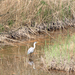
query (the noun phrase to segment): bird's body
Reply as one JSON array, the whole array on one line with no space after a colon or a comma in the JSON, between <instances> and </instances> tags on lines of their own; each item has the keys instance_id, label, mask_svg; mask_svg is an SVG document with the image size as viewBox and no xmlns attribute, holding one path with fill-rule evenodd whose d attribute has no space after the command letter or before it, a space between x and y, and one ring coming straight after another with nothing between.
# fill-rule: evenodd
<instances>
[{"instance_id":1,"label":"bird's body","mask_svg":"<svg viewBox=\"0 0 75 75\"><path fill-rule=\"evenodd\" d=\"M32 47L28 49L28 53L27 54L33 53L34 52L34 48Z\"/></svg>"},{"instance_id":2,"label":"bird's body","mask_svg":"<svg viewBox=\"0 0 75 75\"><path fill-rule=\"evenodd\" d=\"M38 42L34 42L34 47L30 47L28 50L27 54L30 54L34 52L35 46L35 44Z\"/></svg>"}]
</instances>

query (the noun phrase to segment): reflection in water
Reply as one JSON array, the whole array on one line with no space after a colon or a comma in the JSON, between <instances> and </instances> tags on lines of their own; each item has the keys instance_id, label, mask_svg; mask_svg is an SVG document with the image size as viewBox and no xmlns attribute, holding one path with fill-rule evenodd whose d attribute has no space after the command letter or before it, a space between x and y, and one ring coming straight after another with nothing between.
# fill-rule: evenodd
<instances>
[{"instance_id":1,"label":"reflection in water","mask_svg":"<svg viewBox=\"0 0 75 75\"><path fill-rule=\"evenodd\" d=\"M4 48L4 51L0 51L0 75L75 75L75 74L66 74L65 72L51 71L48 73L48 71L46 71L42 68L44 67L40 65L41 61L40 62L40 57L43 55L40 53L36 55L31 56L33 57L28 57L27 54L27 50L26 52L27 48L25 51L25 45L23 48L23 46L18 48L12 47L11 47L8 46ZM37 50L36 50L37 52L39 51Z\"/></svg>"},{"instance_id":2,"label":"reflection in water","mask_svg":"<svg viewBox=\"0 0 75 75\"><path fill-rule=\"evenodd\" d=\"M34 56L28 58L27 54L26 56L27 52L27 51L22 52L23 50L23 49L21 46L19 50L17 49L19 51L15 51L15 53L15 54L11 52L14 52L14 51L11 51L9 52L10 54L5 53L7 54L2 54L2 56L0 51L0 59L1 57L0 62L0 75L75 75L75 74L69 74L65 72L53 71L50 70L49 74L47 70L46 72L43 68L42 70L43 66L40 65L40 61L37 59L39 59L38 55L34 55ZM6 51L6 48L5 49Z\"/></svg>"},{"instance_id":3,"label":"reflection in water","mask_svg":"<svg viewBox=\"0 0 75 75\"><path fill-rule=\"evenodd\" d=\"M29 45L30 41L29 43L27 42L25 47L25 44L22 46L17 47L5 46L4 45L3 50L0 50L0 75L75 75L75 73L70 74L65 72L52 71L50 70L49 74L48 71L46 71L42 69L44 67L40 65L41 61L40 60L41 56L43 56L44 52L43 54L43 50L42 50L45 43L45 39L41 39L38 41L42 42L38 45L38 43L34 52L38 53L30 58L30 56L28 59L27 52L28 48L32 45L35 40L32 40L34 41L30 44ZM49 36L46 40L47 44L49 44L50 37ZM57 34L56 33L52 36L56 36Z\"/></svg>"},{"instance_id":4,"label":"reflection in water","mask_svg":"<svg viewBox=\"0 0 75 75\"><path fill-rule=\"evenodd\" d=\"M28 65L29 63L32 67L33 64L33 60L31 59L29 59Z\"/></svg>"},{"instance_id":5,"label":"reflection in water","mask_svg":"<svg viewBox=\"0 0 75 75\"><path fill-rule=\"evenodd\" d=\"M35 65L32 59L30 57L29 60L28 64L32 66L33 68L34 69L35 69Z\"/></svg>"}]
</instances>

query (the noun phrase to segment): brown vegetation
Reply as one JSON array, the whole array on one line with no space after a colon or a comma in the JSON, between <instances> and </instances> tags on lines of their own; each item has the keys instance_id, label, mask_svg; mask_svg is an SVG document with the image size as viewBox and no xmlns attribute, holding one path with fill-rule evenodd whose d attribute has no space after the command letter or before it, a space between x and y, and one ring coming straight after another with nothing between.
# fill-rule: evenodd
<instances>
[{"instance_id":1,"label":"brown vegetation","mask_svg":"<svg viewBox=\"0 0 75 75\"><path fill-rule=\"evenodd\" d=\"M1 0L0 3L0 32L9 32L11 38L15 38L15 39L17 38L18 39L22 37L27 38L31 38L30 33L32 34L36 34L36 32L39 32L39 34L41 30L42 31L46 32L46 30L48 31L55 30L61 28L62 28L62 29L68 25L73 25L71 26L75 25L74 17L75 17L74 13L75 9L75 2L74 0L70 1L66 0L55 0L57 1L53 0Z\"/></svg>"},{"instance_id":2,"label":"brown vegetation","mask_svg":"<svg viewBox=\"0 0 75 75\"><path fill-rule=\"evenodd\" d=\"M42 23L48 23L58 21L64 20L63 21L66 19L74 19L75 15L74 16L75 11L74 13L75 9L75 2L74 0L70 1L72 0L68 1L70 0L4 0L0 2L0 24L5 25L9 25L9 27L13 27L11 26L17 27L23 25L28 25L28 26L32 24L34 25L37 24L35 25Z\"/></svg>"}]
</instances>

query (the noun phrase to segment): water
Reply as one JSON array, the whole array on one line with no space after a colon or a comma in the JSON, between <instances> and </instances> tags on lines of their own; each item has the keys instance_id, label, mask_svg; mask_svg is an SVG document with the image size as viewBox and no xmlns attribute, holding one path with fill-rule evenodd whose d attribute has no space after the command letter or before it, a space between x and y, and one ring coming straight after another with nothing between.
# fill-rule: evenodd
<instances>
[{"instance_id":1,"label":"water","mask_svg":"<svg viewBox=\"0 0 75 75\"><path fill-rule=\"evenodd\" d=\"M58 33L60 32L55 33L57 32L54 33L51 33L51 36L45 36L45 37L34 40L30 40L26 42L18 44L14 44L14 46L3 46L0 50L0 75L75 75L75 73L71 73L60 71L51 70L53 71L50 70L49 72L48 70L43 64L42 60L41 62L41 57L44 57L44 49L43 51L45 43L46 45L48 44L52 44L49 42L53 40L50 39L54 39L54 41L56 37L58 37L57 33L58 34L59 34L63 35L61 33L63 32ZM31 55L27 55L27 51L29 47L30 48L32 45L33 47L33 43L36 41L40 42L36 45L36 48L33 54L32 53L32 57L29 56Z\"/></svg>"},{"instance_id":2,"label":"water","mask_svg":"<svg viewBox=\"0 0 75 75\"><path fill-rule=\"evenodd\" d=\"M42 55L43 57L43 54L38 51L37 51L38 47L38 46L37 44L36 51L37 53L33 54L31 58L28 54L27 56L27 48L23 46L15 47L6 46L2 49L4 50L0 50L0 75L69 75L69 73L68 73L61 71L62 72L56 71L50 71L46 70L44 66L43 65L42 61L40 59ZM75 74L70 74L72 75L73 75Z\"/></svg>"}]
</instances>

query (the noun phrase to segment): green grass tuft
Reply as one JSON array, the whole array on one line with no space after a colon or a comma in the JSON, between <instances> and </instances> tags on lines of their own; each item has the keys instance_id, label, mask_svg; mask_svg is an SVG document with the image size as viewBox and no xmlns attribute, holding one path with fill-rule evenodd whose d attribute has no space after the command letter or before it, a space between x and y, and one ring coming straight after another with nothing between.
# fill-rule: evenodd
<instances>
[{"instance_id":1,"label":"green grass tuft","mask_svg":"<svg viewBox=\"0 0 75 75\"><path fill-rule=\"evenodd\" d=\"M74 48L75 44L75 35L71 36L69 36L69 33L66 38L63 40L61 39L63 38L57 38L61 41L56 42L56 40L53 45L48 45L48 49L46 45L44 48L44 50L47 63L48 62L53 60L54 59L58 62L60 62L60 60L64 61L65 60L69 63L71 61L71 57L74 57L75 53L75 46ZM46 41L45 42L46 44Z\"/></svg>"}]
</instances>

